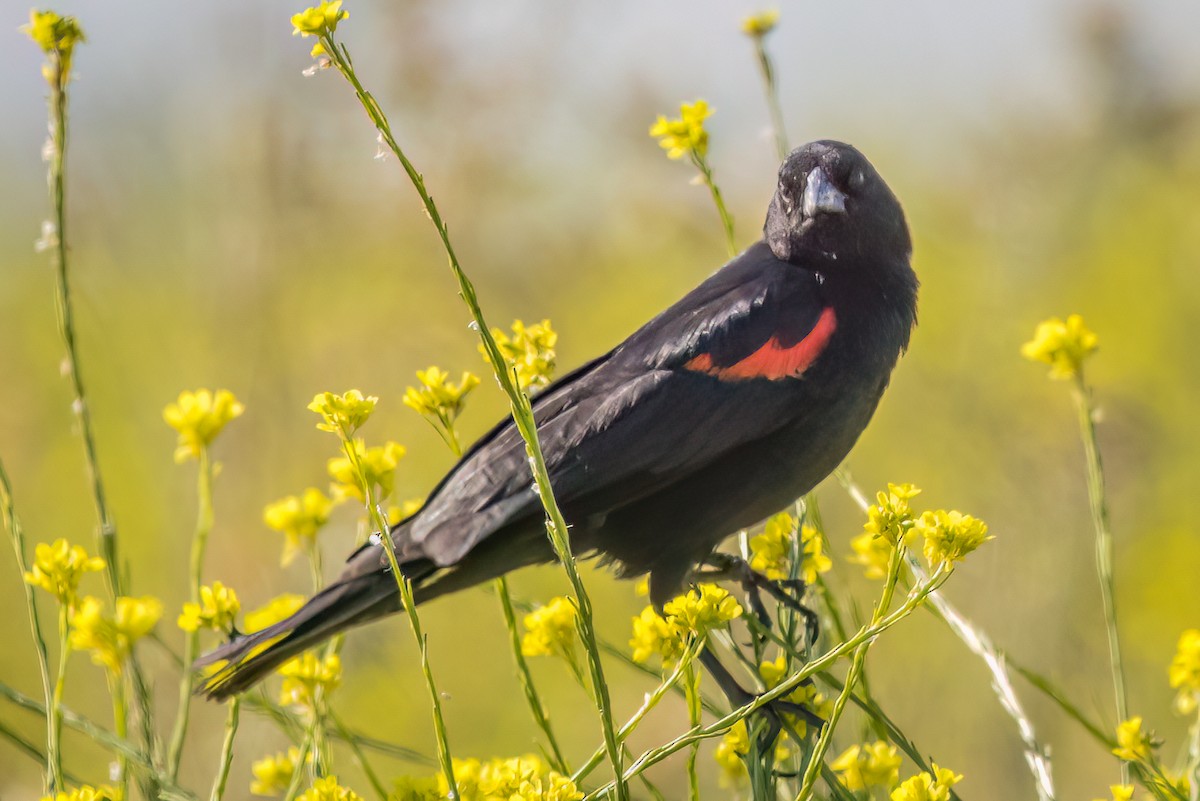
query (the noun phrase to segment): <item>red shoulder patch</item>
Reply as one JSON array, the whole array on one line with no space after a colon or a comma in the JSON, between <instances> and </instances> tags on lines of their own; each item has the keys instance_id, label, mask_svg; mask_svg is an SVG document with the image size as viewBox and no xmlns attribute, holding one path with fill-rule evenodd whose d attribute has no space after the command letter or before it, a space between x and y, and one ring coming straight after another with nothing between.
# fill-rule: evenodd
<instances>
[{"instance_id":1,"label":"red shoulder patch","mask_svg":"<svg viewBox=\"0 0 1200 801\"><path fill-rule=\"evenodd\" d=\"M775 336L752 354L731 365L720 367L714 366L711 354L703 353L695 357L685 364L686 369L708 374L723 380L744 380L758 378L773 380L799 377L824 350L837 326L836 315L832 307L826 307L811 331L801 341L784 348Z\"/></svg>"}]
</instances>

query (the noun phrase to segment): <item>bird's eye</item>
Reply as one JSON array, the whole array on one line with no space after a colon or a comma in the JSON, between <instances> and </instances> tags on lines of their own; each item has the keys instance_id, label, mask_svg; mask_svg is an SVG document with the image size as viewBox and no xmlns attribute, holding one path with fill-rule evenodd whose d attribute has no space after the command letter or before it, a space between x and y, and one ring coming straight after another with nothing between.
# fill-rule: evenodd
<instances>
[{"instance_id":1,"label":"bird's eye","mask_svg":"<svg viewBox=\"0 0 1200 801\"><path fill-rule=\"evenodd\" d=\"M865 184L865 174L863 170L859 169L859 170L854 171L849 180L849 188L856 190L861 189Z\"/></svg>"}]
</instances>

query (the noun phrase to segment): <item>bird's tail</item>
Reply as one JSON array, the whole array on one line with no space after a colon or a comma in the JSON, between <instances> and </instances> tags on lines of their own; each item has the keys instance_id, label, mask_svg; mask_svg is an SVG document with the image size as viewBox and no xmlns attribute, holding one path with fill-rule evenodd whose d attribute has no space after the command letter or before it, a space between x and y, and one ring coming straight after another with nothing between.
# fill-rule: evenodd
<instances>
[{"instance_id":1,"label":"bird's tail","mask_svg":"<svg viewBox=\"0 0 1200 801\"><path fill-rule=\"evenodd\" d=\"M196 692L216 701L247 690L266 677L277 667L292 657L340 632L399 609L398 588L390 572L374 572L340 580L321 591L290 617L263 630L240 636L198 659L193 667L197 669L216 667L208 674Z\"/></svg>"}]
</instances>

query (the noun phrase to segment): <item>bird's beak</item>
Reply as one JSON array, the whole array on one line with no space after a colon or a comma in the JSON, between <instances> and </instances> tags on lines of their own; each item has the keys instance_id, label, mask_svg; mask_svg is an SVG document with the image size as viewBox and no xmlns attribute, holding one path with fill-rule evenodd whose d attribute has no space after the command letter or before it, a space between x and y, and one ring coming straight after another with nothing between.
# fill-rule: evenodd
<instances>
[{"instance_id":1,"label":"bird's beak","mask_svg":"<svg viewBox=\"0 0 1200 801\"><path fill-rule=\"evenodd\" d=\"M843 214L846 210L845 201L847 196L836 188L822 167L817 166L809 173L801 202L801 213L806 218L815 217L818 213L835 214Z\"/></svg>"}]
</instances>

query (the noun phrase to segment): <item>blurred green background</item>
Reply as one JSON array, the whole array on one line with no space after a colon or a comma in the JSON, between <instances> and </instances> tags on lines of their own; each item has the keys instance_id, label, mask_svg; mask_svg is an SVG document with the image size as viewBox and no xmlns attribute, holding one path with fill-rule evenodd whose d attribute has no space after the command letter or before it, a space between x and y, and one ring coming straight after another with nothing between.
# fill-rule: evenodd
<instances>
[{"instance_id":1,"label":"blurred green background","mask_svg":"<svg viewBox=\"0 0 1200 801\"><path fill-rule=\"evenodd\" d=\"M776 57L790 139L843 138L866 152L905 203L914 235L922 320L881 409L847 464L868 491L892 480L918 483L929 505L958 508L986 519L997 537L952 580L947 594L1020 660L1056 679L1089 713L1114 723L1079 437L1066 388L1017 355L1039 319L1080 311L1102 341L1088 375L1097 388L1118 553L1118 600L1134 710L1165 738L1168 762L1183 745L1183 722L1172 716L1165 670L1181 630L1200 625L1200 546L1190 510L1200 478L1200 362L1193 329L1200 318L1200 61L1193 39L1199 9L1181 0L1101 6L1085 0L978 5L857 0L825 6L786 4L768 46ZM323 482L333 444L304 406L316 391L359 387L382 398L365 435L407 444L397 496L423 494L452 462L436 434L399 401L416 368L484 369L436 239L398 165L375 159L374 133L344 82L331 71L304 79L308 45L290 37L289 4L66 3L90 36L76 56L68 161L70 241L81 350L103 468L136 592L160 595L169 609L160 630L174 643L194 514L194 465L177 466L161 410L182 388L229 387L248 408L218 441L217 522L205 573L237 588L246 607L309 585L305 565L278 568L281 537L260 523L263 504ZM645 134L655 115L702 96L713 106L711 160L745 246L757 237L777 167L751 45L737 29L749 3L624 1L588 7L545 3L355 3L340 32L447 217L462 260L494 324L551 317L560 335L560 364L567 369L614 344L725 261L720 228L706 193ZM93 549L93 518L56 335L49 259L31 248L49 211L40 152L46 129L39 52L16 31L25 10L8 2L0 29L0 171L0 453L14 482L19 513L33 542L64 536ZM965 775L964 798L1033 797L1013 726L994 701L983 667L932 617L921 613L878 642L867 667L882 703L922 748ZM535 731L519 696L496 600L472 590L423 609L455 755L488 757L534 751ZM396 618L350 637L338 708L365 730L433 754L428 704L407 625ZM1117 762L1023 684L1017 685L1051 751L1062 798L1098 797L1117 779ZM0 680L40 693L12 552L0 548ZM534 663L568 752L578 759L600 742L594 713L558 663ZM861 516L833 482L820 491L840 581L866 606L875 592L844 559ZM643 601L604 572L589 573L601 634L622 644ZM224 709L197 703L182 783L205 788L216 762ZM230 797L245 795L251 760L285 745L270 724L246 715ZM67 703L107 722L102 673L80 655L71 661ZM0 799L37 796L39 767L0 740ZM504 413L500 393L486 380L460 423L471 438ZM67 734L68 766L98 782L108 774L104 754L75 733ZM634 747L658 743L686 728L683 704L675 702L640 731ZM631 713L650 683L616 664L610 667L619 718ZM331 573L354 539L354 513L345 509L322 537ZM517 594L543 600L566 588L557 569L516 575ZM146 647L162 718L174 709L177 674ZM0 718L38 741L44 731L33 717L0 702ZM679 761L652 773L671 798L684 793ZM709 758L702 759L710 797L721 797ZM380 760L385 773L428 771ZM339 771L354 784L356 773L343 752Z\"/></svg>"}]
</instances>

